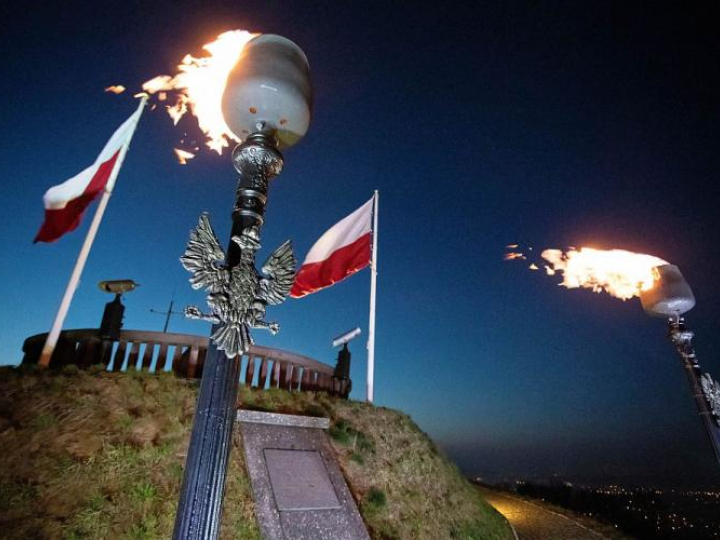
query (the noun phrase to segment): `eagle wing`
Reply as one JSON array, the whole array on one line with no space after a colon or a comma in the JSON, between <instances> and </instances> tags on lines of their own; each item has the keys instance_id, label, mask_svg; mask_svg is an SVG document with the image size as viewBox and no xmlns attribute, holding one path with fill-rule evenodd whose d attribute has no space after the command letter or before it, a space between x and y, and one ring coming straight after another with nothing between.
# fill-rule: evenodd
<instances>
[{"instance_id":1,"label":"eagle wing","mask_svg":"<svg viewBox=\"0 0 720 540\"><path fill-rule=\"evenodd\" d=\"M720 418L720 384L712 379L712 378L708 373L704 373L701 377L701 384L702 388L714 414Z\"/></svg>"},{"instance_id":2,"label":"eagle wing","mask_svg":"<svg viewBox=\"0 0 720 540\"><path fill-rule=\"evenodd\" d=\"M193 289L199 289L203 288L212 292L219 292L227 286L229 275L226 269L219 264L225 259L225 254L209 222L208 215L204 213L200 216L198 225L191 233L185 252L180 260L184 268L194 275L189 280Z\"/></svg>"},{"instance_id":3,"label":"eagle wing","mask_svg":"<svg viewBox=\"0 0 720 540\"><path fill-rule=\"evenodd\" d=\"M292 288L295 278L296 259L293 253L291 240L288 240L275 250L268 258L262 267L262 272L269 277L260 279L260 296L267 304L274 305L282 303Z\"/></svg>"}]
</instances>

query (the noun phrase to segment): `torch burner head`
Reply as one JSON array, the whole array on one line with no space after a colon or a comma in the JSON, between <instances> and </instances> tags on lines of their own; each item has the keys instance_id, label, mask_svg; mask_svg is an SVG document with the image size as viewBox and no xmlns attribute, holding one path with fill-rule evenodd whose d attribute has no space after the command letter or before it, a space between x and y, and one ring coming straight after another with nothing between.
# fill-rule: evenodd
<instances>
[{"instance_id":1,"label":"torch burner head","mask_svg":"<svg viewBox=\"0 0 720 540\"><path fill-rule=\"evenodd\" d=\"M281 150L297 143L307 133L312 109L312 87L307 59L301 48L287 38L270 34L262 34L247 43L236 65L229 75L222 100L223 116L227 125L236 137L241 140L258 131L268 131L273 133Z\"/></svg>"},{"instance_id":2,"label":"torch burner head","mask_svg":"<svg viewBox=\"0 0 720 540\"><path fill-rule=\"evenodd\" d=\"M668 264L654 268L656 279L653 287L640 293L640 297L643 308L649 316L677 319L695 306L695 297L690 287L677 266Z\"/></svg>"}]
</instances>

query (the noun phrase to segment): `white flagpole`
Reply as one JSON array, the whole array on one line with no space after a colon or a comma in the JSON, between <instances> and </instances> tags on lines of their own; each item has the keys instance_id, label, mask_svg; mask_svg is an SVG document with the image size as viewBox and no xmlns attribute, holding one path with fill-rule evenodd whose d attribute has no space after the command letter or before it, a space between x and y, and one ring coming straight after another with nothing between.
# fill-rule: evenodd
<instances>
[{"instance_id":1,"label":"white flagpole","mask_svg":"<svg viewBox=\"0 0 720 540\"><path fill-rule=\"evenodd\" d=\"M377 272L378 234L378 211L379 193L376 189L374 193L373 214L373 234L372 249L371 272L370 306L367 348L368 352L367 365L367 402L372 404L374 397L374 361L375 339L375 325Z\"/></svg>"},{"instance_id":2,"label":"white flagpole","mask_svg":"<svg viewBox=\"0 0 720 540\"><path fill-rule=\"evenodd\" d=\"M114 186L115 182L131 140L140 118L141 111L127 141L121 148L117 160L106 185L70 278L62 300L51 329L48 335L39 360L39 365L47 367L57 344L60 332L74 294L77 288L83 270ZM148 97L143 96L138 107L140 111L145 107Z\"/></svg>"}]
</instances>

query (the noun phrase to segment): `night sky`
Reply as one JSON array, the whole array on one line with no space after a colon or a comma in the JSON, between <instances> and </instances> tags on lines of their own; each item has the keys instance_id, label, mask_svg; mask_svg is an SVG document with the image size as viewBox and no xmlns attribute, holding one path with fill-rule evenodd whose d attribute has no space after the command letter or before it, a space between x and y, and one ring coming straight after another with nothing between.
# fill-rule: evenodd
<instances>
[{"instance_id":1,"label":"night sky","mask_svg":"<svg viewBox=\"0 0 720 540\"><path fill-rule=\"evenodd\" d=\"M702 367L720 379L720 225L720 43L714 3L547 2L437 3L429 7L417 2L263 2L48 2L2 6L2 94L0 247L0 363L19 363L24 338L49 329L90 220L55 244L31 244L43 218L42 193L91 164L112 132L137 107L131 95L153 75L175 73L174 65L225 30L239 28L287 36L301 46L309 58L315 87L315 109L310 131L301 143L285 152L285 171L271 186L260 261L286 238L292 238L300 261L323 231L380 191L376 403L406 411L468 473L490 479L504 475L579 478L681 486L720 485L720 474L662 320L647 318L637 300L623 302L604 294L558 288L559 278L528 271L526 263L502 261L505 243L544 247L583 246L626 249L656 255L680 266L699 302L688 315ZM183 134L160 109L143 115L64 328L97 327L107 297L95 287L99 280L131 278L143 285L126 297L126 329L162 330L164 319L148 310L204 302L203 293L192 291L178 259L200 212L207 210L221 239L229 230L236 178L228 157L205 151L184 167L177 164L171 150ZM334 362L330 338L357 325L367 331L369 275L367 269L326 291L267 310L269 319L282 323L277 337L256 330L256 342ZM365 337L352 343L354 398L365 397ZM207 324L174 317L170 331L207 334ZM102 92L110 84L124 84L130 91L118 96Z\"/></svg>"}]
</instances>

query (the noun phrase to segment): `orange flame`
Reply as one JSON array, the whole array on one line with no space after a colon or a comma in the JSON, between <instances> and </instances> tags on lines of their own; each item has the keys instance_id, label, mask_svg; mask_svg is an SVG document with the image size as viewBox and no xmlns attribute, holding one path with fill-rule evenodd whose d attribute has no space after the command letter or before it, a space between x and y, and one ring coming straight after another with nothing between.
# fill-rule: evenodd
<instances>
[{"instance_id":1,"label":"orange flame","mask_svg":"<svg viewBox=\"0 0 720 540\"><path fill-rule=\"evenodd\" d=\"M112 85L105 88L104 91L116 94L119 94L125 91L127 89L122 85Z\"/></svg>"},{"instance_id":2,"label":"orange flame","mask_svg":"<svg viewBox=\"0 0 720 540\"><path fill-rule=\"evenodd\" d=\"M563 279L560 285L569 288L588 288L596 292L604 291L618 298L626 300L652 288L656 278L654 268L668 263L658 257L621 250L601 250L590 248L580 248L579 250L571 249L566 252L556 249L547 249L542 252L542 257L553 266L545 266L549 276L562 271Z\"/></svg>"},{"instance_id":3,"label":"orange flame","mask_svg":"<svg viewBox=\"0 0 720 540\"><path fill-rule=\"evenodd\" d=\"M143 90L149 94L162 93L158 96L163 100L167 97L163 92L173 91L177 94L175 104L166 106L167 111L176 125L187 111L197 117L199 127L208 137L207 146L219 154L228 146L230 140L240 142L225 123L221 105L227 79L232 69L236 64L246 44L258 35L242 30L234 30L220 34L216 40L203 46L208 55L197 58L187 54L178 66L178 73L174 76L160 75L143 84Z\"/></svg>"},{"instance_id":4,"label":"orange flame","mask_svg":"<svg viewBox=\"0 0 720 540\"><path fill-rule=\"evenodd\" d=\"M187 161L195 157L195 154L178 148L173 149L179 164L184 165L188 162Z\"/></svg>"}]
</instances>

